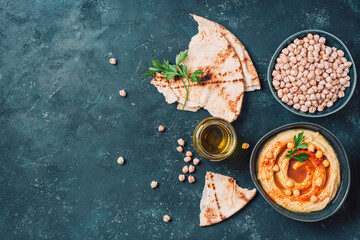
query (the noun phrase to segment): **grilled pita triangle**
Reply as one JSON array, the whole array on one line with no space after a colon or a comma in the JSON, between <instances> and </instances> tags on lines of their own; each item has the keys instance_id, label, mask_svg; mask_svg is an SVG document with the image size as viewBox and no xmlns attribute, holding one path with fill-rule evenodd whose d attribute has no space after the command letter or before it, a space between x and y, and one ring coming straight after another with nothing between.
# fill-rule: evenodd
<instances>
[{"instance_id":1,"label":"grilled pita triangle","mask_svg":"<svg viewBox=\"0 0 360 240\"><path fill-rule=\"evenodd\" d=\"M257 90L261 88L259 78L253 63L248 53L242 43L227 29L221 25L217 23L196 15L190 14L199 24L205 28L209 29L213 29L215 28L223 35L233 48L238 56L240 60L242 69L244 76L245 91L252 91Z\"/></svg>"},{"instance_id":2,"label":"grilled pita triangle","mask_svg":"<svg viewBox=\"0 0 360 240\"><path fill-rule=\"evenodd\" d=\"M200 204L200 226L206 226L221 222L223 220L230 217L242 208L254 197L256 193L256 189L250 190L239 187L234 179L223 175L217 174L211 172L207 172L205 180L205 184L202 197Z\"/></svg>"},{"instance_id":3,"label":"grilled pita triangle","mask_svg":"<svg viewBox=\"0 0 360 240\"><path fill-rule=\"evenodd\" d=\"M235 51L223 35L215 28L211 29L199 21L199 32L190 40L188 56L183 63L188 67L188 73L191 74L198 69L204 72L202 76L202 84L192 83L191 84L185 110L196 111L201 108L206 109L213 116L223 118L230 122L234 121L240 113L244 91L243 74L240 61ZM181 109L185 101L186 91L180 79L166 80L160 73L155 75L151 83L156 86L159 92L163 93L167 102L170 103L179 102L178 108Z\"/></svg>"}]
</instances>

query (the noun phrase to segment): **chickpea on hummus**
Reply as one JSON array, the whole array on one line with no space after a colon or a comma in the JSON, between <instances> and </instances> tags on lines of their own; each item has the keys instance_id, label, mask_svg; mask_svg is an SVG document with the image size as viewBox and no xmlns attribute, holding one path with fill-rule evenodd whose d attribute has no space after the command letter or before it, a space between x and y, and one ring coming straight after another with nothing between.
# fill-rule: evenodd
<instances>
[{"instance_id":1,"label":"chickpea on hummus","mask_svg":"<svg viewBox=\"0 0 360 240\"><path fill-rule=\"evenodd\" d=\"M340 186L340 165L334 150L323 136L317 132L304 129L295 129L286 131L278 134L265 145L261 152L257 161L257 176L266 193L278 204L287 209L297 212L308 212L319 211L325 208L335 196ZM305 153L309 156L305 161L301 162L291 158L287 158L288 151L294 148L294 137L302 132L305 137L304 141L308 147L300 149L297 154Z\"/></svg>"}]
</instances>

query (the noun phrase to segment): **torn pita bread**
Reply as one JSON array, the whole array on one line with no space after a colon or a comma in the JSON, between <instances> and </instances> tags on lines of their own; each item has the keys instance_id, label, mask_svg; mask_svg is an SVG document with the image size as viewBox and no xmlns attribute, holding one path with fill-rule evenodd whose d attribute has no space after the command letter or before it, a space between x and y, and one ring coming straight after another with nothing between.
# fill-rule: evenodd
<instances>
[{"instance_id":1,"label":"torn pita bread","mask_svg":"<svg viewBox=\"0 0 360 240\"><path fill-rule=\"evenodd\" d=\"M254 197L256 193L256 189L250 190L239 187L234 179L223 175L217 174L211 172L207 172L205 180L205 184L200 205L200 226L206 226L221 222L223 220L230 217L242 208Z\"/></svg>"},{"instance_id":2,"label":"torn pita bread","mask_svg":"<svg viewBox=\"0 0 360 240\"><path fill-rule=\"evenodd\" d=\"M234 121L240 113L241 109L244 91L243 74L240 61L235 51L217 28L211 29L199 22L199 33L192 38L189 47L188 57L182 63L188 67L188 73L191 74L198 69L204 72L202 76L202 84L194 83L189 83L191 84L185 110L196 111L201 108L206 109L212 116L223 118L230 122ZM159 92L163 93L167 102L170 103L179 102L178 109L182 109L185 99L186 91L180 78L175 78L167 81L162 75L157 73L154 77L151 83L156 86Z\"/></svg>"},{"instance_id":3,"label":"torn pita bread","mask_svg":"<svg viewBox=\"0 0 360 240\"><path fill-rule=\"evenodd\" d=\"M209 29L213 29L216 28L226 39L234 49L240 60L244 76L245 91L252 91L256 90L261 89L259 78L257 72L251 59L248 53L243 45L229 30L217 23L196 15L190 14L200 25Z\"/></svg>"}]
</instances>

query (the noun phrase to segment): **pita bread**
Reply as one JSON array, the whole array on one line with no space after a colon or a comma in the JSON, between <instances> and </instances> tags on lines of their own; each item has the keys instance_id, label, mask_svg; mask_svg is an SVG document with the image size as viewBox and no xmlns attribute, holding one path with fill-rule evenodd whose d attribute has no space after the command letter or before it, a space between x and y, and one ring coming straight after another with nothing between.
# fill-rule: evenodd
<instances>
[{"instance_id":1,"label":"pita bread","mask_svg":"<svg viewBox=\"0 0 360 240\"><path fill-rule=\"evenodd\" d=\"M248 53L243 45L229 30L217 23L196 15L190 14L199 24L208 29L216 28L226 39L234 49L240 60L244 76L245 91L252 91L256 90L261 89L259 78L255 68L251 59Z\"/></svg>"},{"instance_id":2,"label":"pita bread","mask_svg":"<svg viewBox=\"0 0 360 240\"><path fill-rule=\"evenodd\" d=\"M242 208L254 197L256 193L256 189L250 190L239 187L234 179L223 175L217 174L211 172L207 172L205 180L205 184L202 197L200 204L200 226L206 226L221 222L223 220L230 217Z\"/></svg>"},{"instance_id":3,"label":"pita bread","mask_svg":"<svg viewBox=\"0 0 360 240\"><path fill-rule=\"evenodd\" d=\"M183 62L188 68L188 73L191 74L198 69L204 72L202 76L202 84L194 83L190 83L190 88L185 110L196 111L202 107L207 110L213 116L223 118L230 122L234 121L240 113L241 109L244 91L243 74L240 61L235 51L226 39L218 30L218 28L210 29L201 22L199 22L199 33L192 38L190 43L188 56ZM181 109L185 101L186 91L180 78L175 78L169 81L164 78L161 74L157 73L151 83L156 86L159 92L163 93L167 102L170 103L179 102L178 109ZM187 85L187 80L184 79Z\"/></svg>"}]
</instances>

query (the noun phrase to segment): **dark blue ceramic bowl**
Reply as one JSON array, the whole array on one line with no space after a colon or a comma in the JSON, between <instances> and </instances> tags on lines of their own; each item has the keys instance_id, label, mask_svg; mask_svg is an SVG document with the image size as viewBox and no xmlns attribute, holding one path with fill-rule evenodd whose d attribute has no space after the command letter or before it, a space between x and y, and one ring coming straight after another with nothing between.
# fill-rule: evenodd
<instances>
[{"instance_id":1,"label":"dark blue ceramic bowl","mask_svg":"<svg viewBox=\"0 0 360 240\"><path fill-rule=\"evenodd\" d=\"M259 140L252 152L250 162L250 171L252 179L258 191L273 208L280 213L292 219L305 222L314 222L322 220L329 217L338 211L344 202L348 193L350 186L350 169L348 159L345 150L335 135L326 129L316 124L303 122L299 123L288 124L271 131ZM336 152L340 164L341 172L341 182L336 196L323 210L309 213L302 213L294 212L284 208L279 205L267 195L257 177L257 159L264 145L271 139L281 132L293 129L306 129L318 132L325 137Z\"/></svg>"},{"instance_id":2,"label":"dark blue ceramic bowl","mask_svg":"<svg viewBox=\"0 0 360 240\"><path fill-rule=\"evenodd\" d=\"M281 43L275 52L270 62L268 69L267 75L269 87L273 95L278 102L284 107L288 110L298 115L306 117L321 117L329 115L338 111L346 105L350 99L354 92L357 80L355 63L349 51L343 42L335 36L331 34L324 31L318 30L304 30L294 34ZM344 51L346 59L354 64L350 68L349 74L350 78L351 86L345 90L345 97L337 100L332 107L326 108L321 112L316 111L315 113L303 112L296 110L292 107L281 101L281 100L277 95L276 91L272 84L273 79L272 74L276 64L276 60L280 54L282 49L286 47L290 44L297 38L301 39L305 37L308 33L317 34L321 37L326 38L326 45L331 47L335 47L340 50Z\"/></svg>"}]
</instances>

